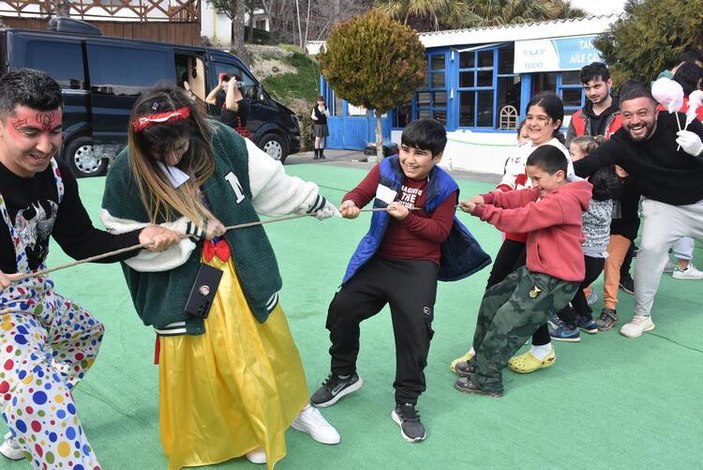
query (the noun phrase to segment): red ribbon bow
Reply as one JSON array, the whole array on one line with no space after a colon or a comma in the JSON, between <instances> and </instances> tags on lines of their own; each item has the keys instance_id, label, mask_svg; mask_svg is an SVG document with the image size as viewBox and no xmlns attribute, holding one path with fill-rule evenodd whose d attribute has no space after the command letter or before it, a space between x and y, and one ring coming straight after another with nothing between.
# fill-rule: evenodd
<instances>
[{"instance_id":1,"label":"red ribbon bow","mask_svg":"<svg viewBox=\"0 0 703 470\"><path fill-rule=\"evenodd\" d=\"M206 262L210 262L216 255L221 261L225 262L230 259L231 255L231 251L229 246L224 239L220 239L215 243L210 240L205 240L203 248L203 257Z\"/></svg>"},{"instance_id":2,"label":"red ribbon bow","mask_svg":"<svg viewBox=\"0 0 703 470\"><path fill-rule=\"evenodd\" d=\"M178 109L135 118L131 123L132 127L135 132L139 132L156 124L160 124L171 123L185 119L189 117L191 113L190 107L183 107Z\"/></svg>"}]
</instances>

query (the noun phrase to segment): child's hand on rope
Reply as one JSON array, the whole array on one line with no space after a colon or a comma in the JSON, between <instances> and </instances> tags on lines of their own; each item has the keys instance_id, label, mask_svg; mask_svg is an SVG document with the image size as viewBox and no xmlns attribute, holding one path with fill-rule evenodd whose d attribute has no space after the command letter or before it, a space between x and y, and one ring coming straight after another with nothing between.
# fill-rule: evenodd
<instances>
[{"instance_id":1,"label":"child's hand on rope","mask_svg":"<svg viewBox=\"0 0 703 470\"><path fill-rule=\"evenodd\" d=\"M472 213L475 207L479 205L486 203L481 195L476 195L471 198L467 201L461 202L458 207L463 211L468 213Z\"/></svg>"},{"instance_id":2,"label":"child's hand on rope","mask_svg":"<svg viewBox=\"0 0 703 470\"><path fill-rule=\"evenodd\" d=\"M405 206L396 201L389 204L386 209L387 213L392 217L398 220L403 220L407 217L409 213L409 209Z\"/></svg>"},{"instance_id":3,"label":"child's hand on rope","mask_svg":"<svg viewBox=\"0 0 703 470\"><path fill-rule=\"evenodd\" d=\"M347 200L342 203L340 211L342 217L349 219L354 219L358 217L360 210L353 201Z\"/></svg>"}]
</instances>

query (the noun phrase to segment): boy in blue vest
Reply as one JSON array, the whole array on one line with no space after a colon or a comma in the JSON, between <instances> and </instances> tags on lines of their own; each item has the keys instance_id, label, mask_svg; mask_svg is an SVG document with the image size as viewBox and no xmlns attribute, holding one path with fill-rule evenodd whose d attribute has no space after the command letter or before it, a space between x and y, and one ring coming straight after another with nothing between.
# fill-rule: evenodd
<instances>
[{"instance_id":1,"label":"boy in blue vest","mask_svg":"<svg viewBox=\"0 0 703 470\"><path fill-rule=\"evenodd\" d=\"M459 190L453 178L436 165L440 162L447 140L446 131L440 123L431 119L420 119L410 123L403 131L399 155L387 158L373 168L360 184L343 198L340 213L347 219L357 218L362 208L374 199L374 210L370 228L350 260L341 287L330 304L326 326L330 333L331 374L312 396L311 403L319 407L331 406L343 397L361 388L363 383L356 370L356 361L359 351L360 323L378 313L386 304L390 305L396 348L395 406L390 417L400 426L402 437L411 442L423 441L426 433L416 408L418 397L426 388L424 372L433 331L432 324L438 280L456 280L468 276L490 263L490 259L455 216Z\"/></svg>"}]
</instances>

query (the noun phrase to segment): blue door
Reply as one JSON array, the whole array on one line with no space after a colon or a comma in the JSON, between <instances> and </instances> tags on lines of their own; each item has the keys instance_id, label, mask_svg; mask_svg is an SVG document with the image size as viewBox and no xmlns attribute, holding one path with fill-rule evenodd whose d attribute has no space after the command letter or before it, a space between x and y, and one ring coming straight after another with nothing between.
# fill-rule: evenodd
<instances>
[{"instance_id":1,"label":"blue door","mask_svg":"<svg viewBox=\"0 0 703 470\"><path fill-rule=\"evenodd\" d=\"M362 110L349 104L345 101L340 100L335 103L335 113L328 118L329 136L326 142L326 147L332 149L349 149L364 150L369 143L374 143L376 139L375 134L376 120L374 112L369 110ZM382 130L384 143L390 140L391 118L387 116L382 119Z\"/></svg>"}]
</instances>

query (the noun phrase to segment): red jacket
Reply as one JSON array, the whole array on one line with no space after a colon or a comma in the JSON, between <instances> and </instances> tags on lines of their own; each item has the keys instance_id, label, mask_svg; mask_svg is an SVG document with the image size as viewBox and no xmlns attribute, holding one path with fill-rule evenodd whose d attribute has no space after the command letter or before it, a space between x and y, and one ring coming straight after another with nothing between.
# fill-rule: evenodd
<instances>
[{"instance_id":1,"label":"red jacket","mask_svg":"<svg viewBox=\"0 0 703 470\"><path fill-rule=\"evenodd\" d=\"M688 101L689 101L688 97L684 97L682 105L678 112L686 113L688 109ZM697 108L696 113L698 120L703 121L703 105ZM667 109L662 105L658 103L657 109L661 112L667 112ZM681 124L683 129L684 122L682 122Z\"/></svg>"},{"instance_id":2,"label":"red jacket","mask_svg":"<svg viewBox=\"0 0 703 470\"><path fill-rule=\"evenodd\" d=\"M581 246L584 239L582 228L582 213L588 210L591 195L592 185L584 180L568 183L539 199L539 190L534 188L507 192L495 191L483 195L485 204L477 205L472 214L490 223L505 232L523 232L527 234L527 268L531 271L547 274L561 280L578 282L583 281L585 274L584 258Z\"/></svg>"},{"instance_id":3,"label":"red jacket","mask_svg":"<svg viewBox=\"0 0 703 470\"><path fill-rule=\"evenodd\" d=\"M580 109L572 115L569 126L566 139L569 144L574 137L586 135L587 120L589 117L584 113L583 109ZM607 116L605 138L609 139L612 134L622 127L622 115L618 112L616 112Z\"/></svg>"}]
</instances>

